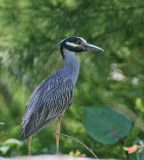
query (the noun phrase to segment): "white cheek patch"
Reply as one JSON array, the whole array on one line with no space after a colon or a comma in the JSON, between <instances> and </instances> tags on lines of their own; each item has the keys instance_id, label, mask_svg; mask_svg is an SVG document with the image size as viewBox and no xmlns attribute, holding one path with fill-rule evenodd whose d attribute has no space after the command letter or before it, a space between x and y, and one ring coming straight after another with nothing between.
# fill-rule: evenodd
<instances>
[{"instance_id":1,"label":"white cheek patch","mask_svg":"<svg viewBox=\"0 0 144 160\"><path fill-rule=\"evenodd\" d=\"M87 42L84 38L80 37L79 38L83 41L81 42L87 43Z\"/></svg>"},{"instance_id":2,"label":"white cheek patch","mask_svg":"<svg viewBox=\"0 0 144 160\"><path fill-rule=\"evenodd\" d=\"M74 47L78 47L80 45L70 42L66 42L67 45L70 46Z\"/></svg>"}]
</instances>

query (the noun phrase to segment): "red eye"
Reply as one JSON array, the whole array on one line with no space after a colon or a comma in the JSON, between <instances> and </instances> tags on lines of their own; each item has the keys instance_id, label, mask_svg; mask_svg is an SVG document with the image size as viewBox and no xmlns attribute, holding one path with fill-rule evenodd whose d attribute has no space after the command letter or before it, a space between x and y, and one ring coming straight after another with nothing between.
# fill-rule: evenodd
<instances>
[{"instance_id":1,"label":"red eye","mask_svg":"<svg viewBox=\"0 0 144 160\"><path fill-rule=\"evenodd\" d=\"M83 42L80 41L75 42L79 45Z\"/></svg>"}]
</instances>

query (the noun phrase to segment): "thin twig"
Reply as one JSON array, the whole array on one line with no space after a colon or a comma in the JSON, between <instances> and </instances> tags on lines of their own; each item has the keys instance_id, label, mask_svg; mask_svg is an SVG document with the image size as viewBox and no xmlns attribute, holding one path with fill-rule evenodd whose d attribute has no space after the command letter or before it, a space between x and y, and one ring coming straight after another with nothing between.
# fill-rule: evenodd
<instances>
[{"instance_id":1,"label":"thin twig","mask_svg":"<svg viewBox=\"0 0 144 160\"><path fill-rule=\"evenodd\" d=\"M133 26L137 26L140 25L140 26L144 24L144 21L143 21L139 23L134 23L136 24L132 23L134 24L129 24L124 25L124 24L118 27L114 28L110 30L107 30L107 31L100 34L95 38L94 39L96 40L107 36L108 35L113 34L113 33L124 29L127 28L131 27L133 25Z\"/></svg>"},{"instance_id":2,"label":"thin twig","mask_svg":"<svg viewBox=\"0 0 144 160\"><path fill-rule=\"evenodd\" d=\"M82 145L90 152L91 152L94 157L98 160L99 160L97 156L93 153L94 152L87 147L87 146L77 139L71 136L64 134L56 133L56 134L65 136L70 138L73 139L78 142Z\"/></svg>"}]
</instances>

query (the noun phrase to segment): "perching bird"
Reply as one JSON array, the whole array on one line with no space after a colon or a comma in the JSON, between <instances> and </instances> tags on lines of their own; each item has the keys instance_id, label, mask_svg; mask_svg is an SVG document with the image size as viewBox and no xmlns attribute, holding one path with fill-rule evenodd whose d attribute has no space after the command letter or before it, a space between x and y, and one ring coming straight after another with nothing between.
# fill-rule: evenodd
<instances>
[{"instance_id":1,"label":"perching bird","mask_svg":"<svg viewBox=\"0 0 144 160\"><path fill-rule=\"evenodd\" d=\"M32 135L40 130L56 118L58 118L57 134L58 133L60 133L60 126L61 118L66 109L70 107L72 103L73 99L73 97L74 87L78 77L79 73L79 63L76 57L74 52L81 52L89 50L96 51L102 51L104 50L94 45L87 43L85 39L80 37L69 37L59 42L60 48L61 53L64 60L64 67L51 75L42 81L33 92L29 99L29 100L26 106L24 115L22 119L22 135L23 139L26 139L30 137L29 152L30 155L31 153L31 147ZM57 152L58 154L59 144L59 135L56 135L56 142Z\"/></svg>"}]
</instances>

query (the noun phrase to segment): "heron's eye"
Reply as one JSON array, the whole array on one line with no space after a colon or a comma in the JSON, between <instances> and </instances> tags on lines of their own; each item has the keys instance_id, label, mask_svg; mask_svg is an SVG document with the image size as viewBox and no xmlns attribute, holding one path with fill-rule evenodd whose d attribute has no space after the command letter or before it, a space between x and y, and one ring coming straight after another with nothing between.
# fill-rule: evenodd
<instances>
[{"instance_id":1,"label":"heron's eye","mask_svg":"<svg viewBox=\"0 0 144 160\"><path fill-rule=\"evenodd\" d=\"M83 43L80 41L75 42L79 45L81 45Z\"/></svg>"}]
</instances>

